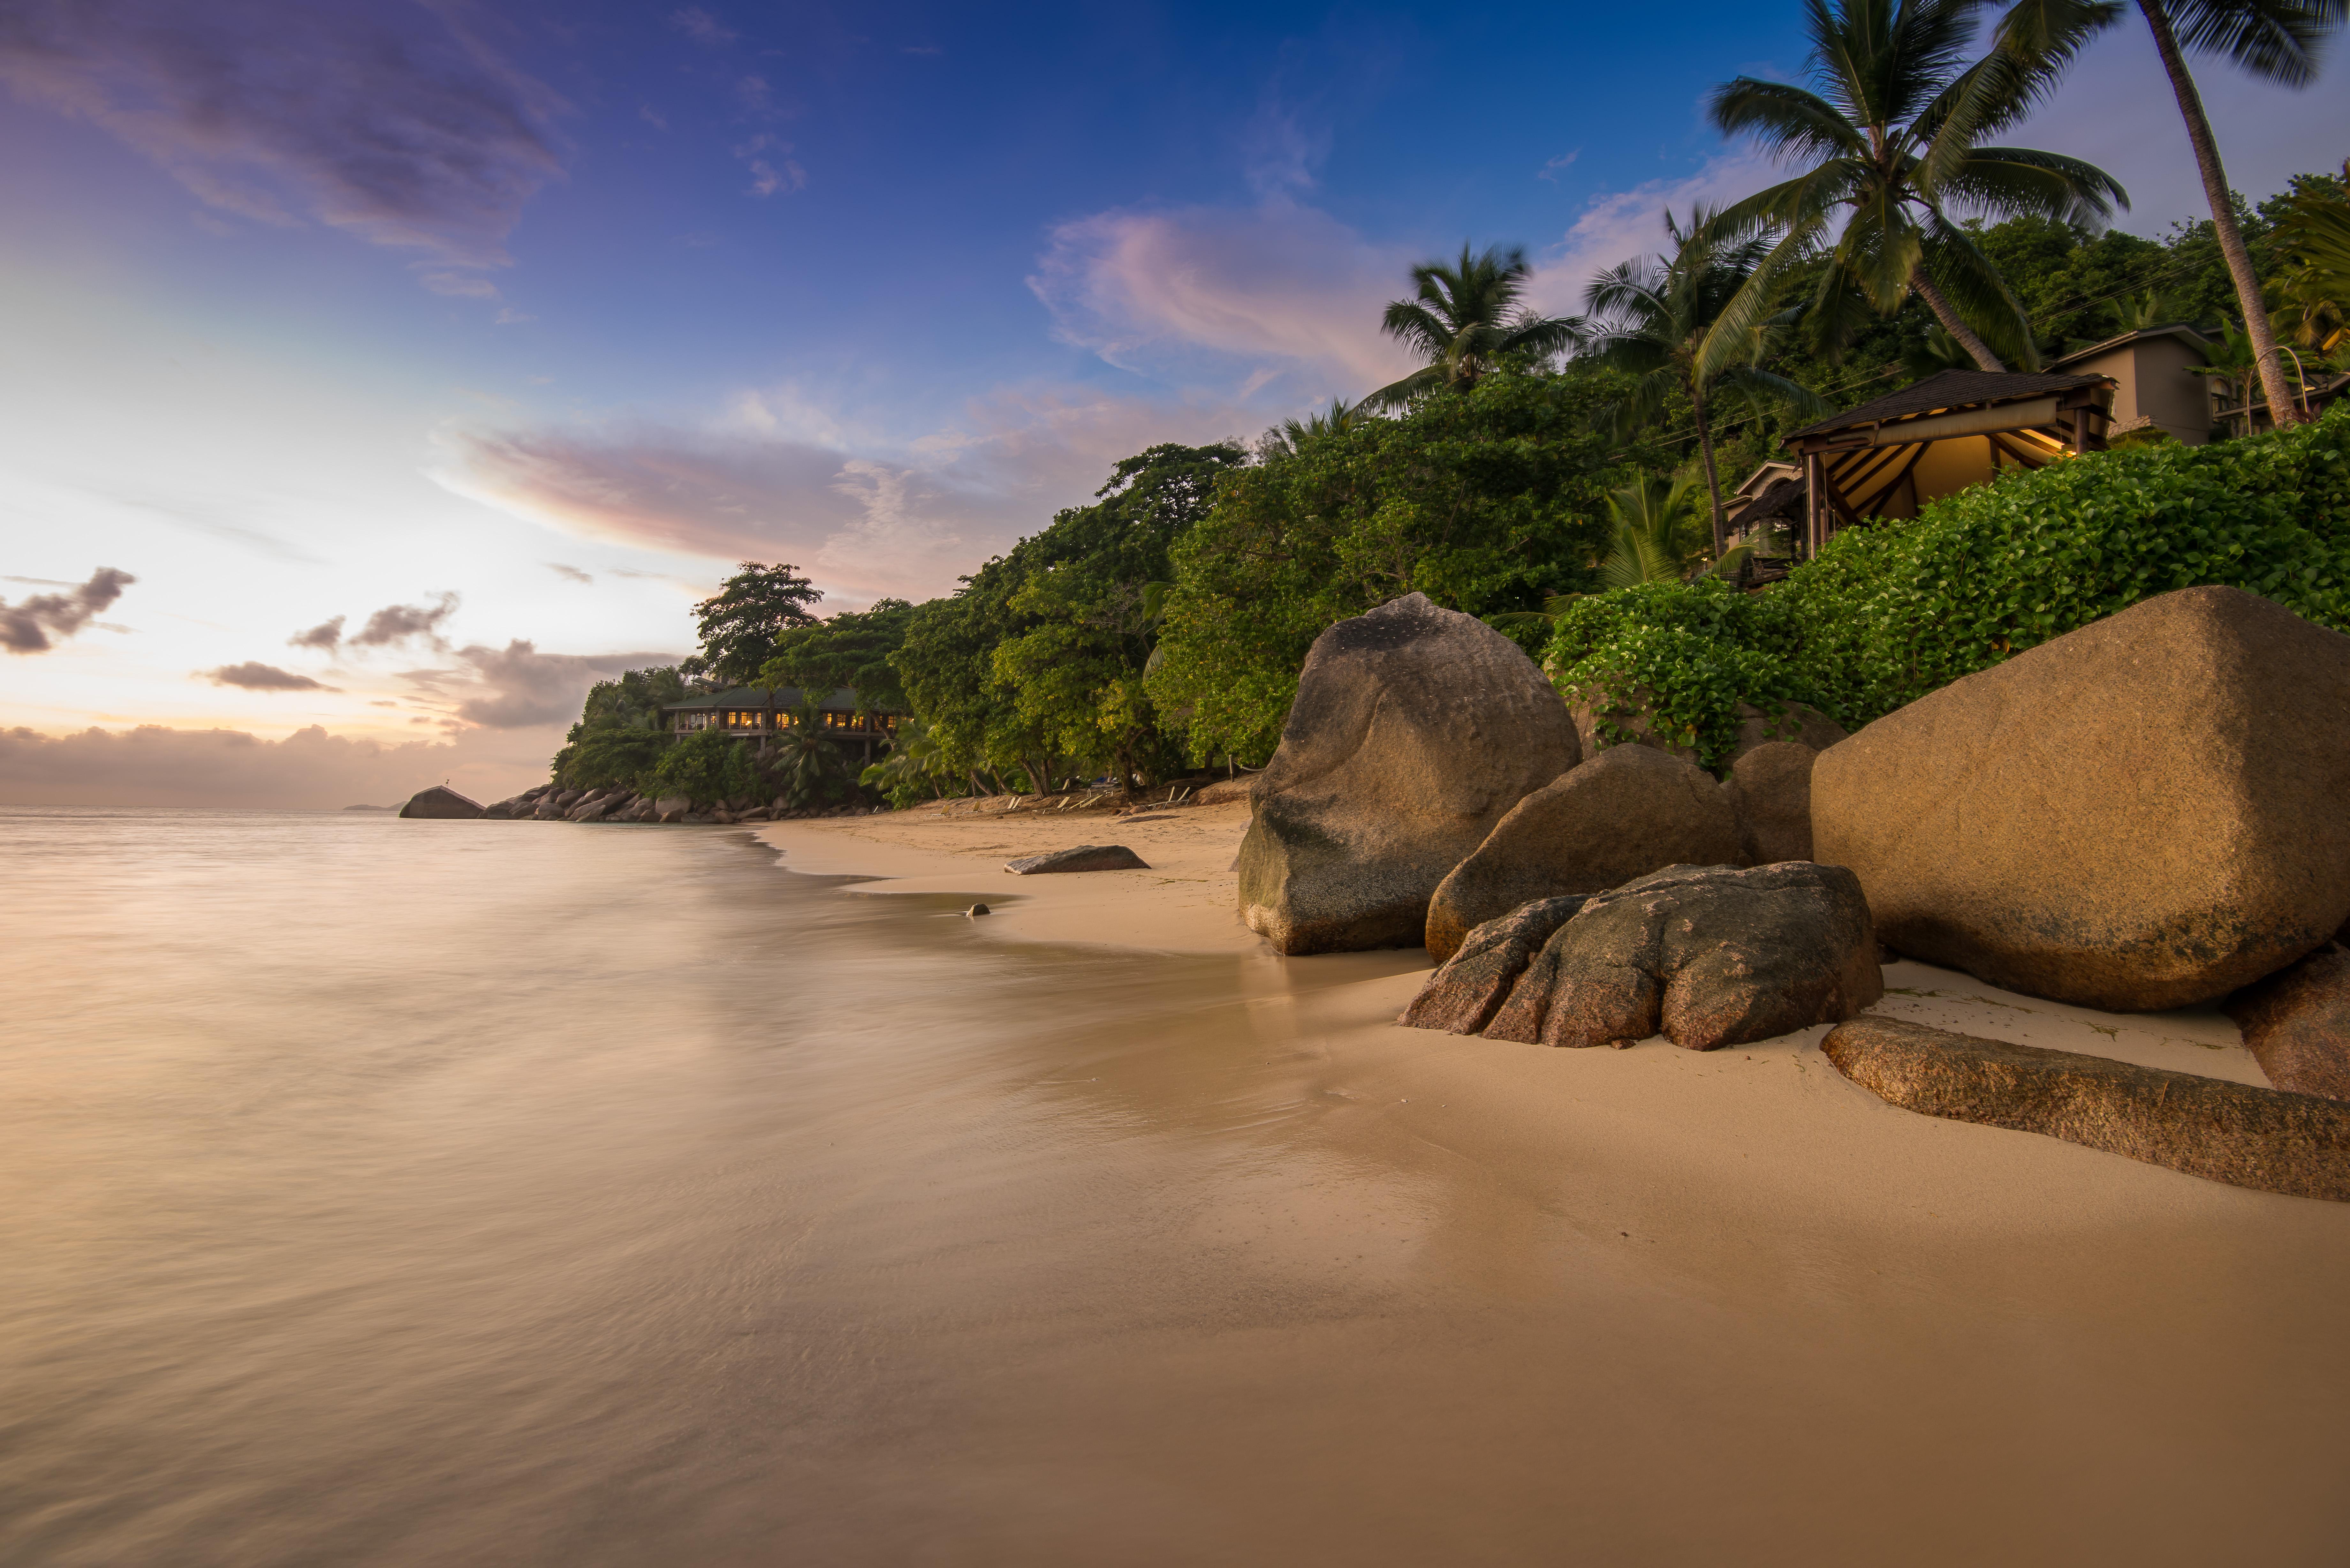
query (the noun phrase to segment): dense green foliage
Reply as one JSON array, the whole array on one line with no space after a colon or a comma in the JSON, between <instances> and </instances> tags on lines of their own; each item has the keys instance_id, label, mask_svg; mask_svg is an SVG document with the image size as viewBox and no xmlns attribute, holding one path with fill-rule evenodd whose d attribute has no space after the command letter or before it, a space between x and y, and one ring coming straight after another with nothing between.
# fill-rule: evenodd
<instances>
[{"instance_id":1,"label":"dense green foliage","mask_svg":"<svg viewBox=\"0 0 2350 1568\"><path fill-rule=\"evenodd\" d=\"M1594 420L1626 390L1622 378L1600 371L1549 376L1519 369L1488 375L1470 390L1429 396L1399 420L1364 420L1267 455L1263 462L1225 475L1212 510L1173 548L1174 588L1167 597L1159 662L1146 681L1150 698L1186 722L1186 748L1195 763L1229 753L1261 763L1275 746L1307 649L1328 626L1417 589L1444 606L1478 615L1535 608L1550 595L1593 587L1593 563L1603 548L1603 496L1625 473Z\"/></svg>"},{"instance_id":2,"label":"dense green foliage","mask_svg":"<svg viewBox=\"0 0 2350 1568\"><path fill-rule=\"evenodd\" d=\"M709 728L692 732L667 746L649 783L661 793L684 794L699 805L761 794L762 784L749 747L719 728Z\"/></svg>"},{"instance_id":3,"label":"dense green foliage","mask_svg":"<svg viewBox=\"0 0 2350 1568\"><path fill-rule=\"evenodd\" d=\"M682 700L693 690L677 666L625 671L618 680L596 683L586 697L581 719L569 729L566 744L552 762L554 779L567 788L638 787L658 764L670 742L660 729L660 705Z\"/></svg>"},{"instance_id":4,"label":"dense green foliage","mask_svg":"<svg viewBox=\"0 0 2350 1568\"><path fill-rule=\"evenodd\" d=\"M723 581L720 593L693 606L702 649L681 667L688 676L713 679L723 687L754 683L761 668L773 654L777 637L788 628L813 626L816 620L810 608L823 595L792 566L743 562L737 573Z\"/></svg>"},{"instance_id":5,"label":"dense green foliage","mask_svg":"<svg viewBox=\"0 0 2350 1568\"><path fill-rule=\"evenodd\" d=\"M1062 511L1049 526L980 568L956 595L916 608L895 661L909 696L941 753L940 767L996 774L1017 768L1038 792L1099 769L1122 778L1161 776L1180 760L1142 679L1157 638L1153 589L1173 573L1171 552L1215 503L1218 480L1246 461L1237 445L1188 446L1159 445L1119 463L1093 504Z\"/></svg>"},{"instance_id":6,"label":"dense green foliage","mask_svg":"<svg viewBox=\"0 0 2350 1568\"><path fill-rule=\"evenodd\" d=\"M1855 727L2023 650L2166 591L2216 583L2256 592L2315 622L2350 632L2350 403L2314 425L2201 448L2169 442L2019 471L1929 505L1917 520L1847 530L1783 584L1759 596L1739 595L1719 582L1654 584L1575 599L1559 614L1545 662L1570 701L1604 694L1648 707L1659 732L1718 766L1735 734L1738 704L1804 701Z\"/></svg>"},{"instance_id":7,"label":"dense green foliage","mask_svg":"<svg viewBox=\"0 0 2350 1568\"><path fill-rule=\"evenodd\" d=\"M915 607L901 599L883 598L863 612L841 612L812 625L786 628L772 639L772 655L759 670L755 683L766 689L796 688L820 700L843 687L852 691L860 711L903 712L909 701L891 657L903 646Z\"/></svg>"}]
</instances>

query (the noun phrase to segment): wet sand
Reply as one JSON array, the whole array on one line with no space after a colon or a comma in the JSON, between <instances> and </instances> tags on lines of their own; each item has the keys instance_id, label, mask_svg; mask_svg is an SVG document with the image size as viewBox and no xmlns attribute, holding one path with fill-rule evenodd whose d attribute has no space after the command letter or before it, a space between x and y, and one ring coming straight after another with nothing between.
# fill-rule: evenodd
<instances>
[{"instance_id":1,"label":"wet sand","mask_svg":"<svg viewBox=\"0 0 2350 1568\"><path fill-rule=\"evenodd\" d=\"M1261 1438L1189 1457L1198 1485L1239 1488L1273 1447L1385 1472L1405 1438L1366 1413L1412 1411L1451 1440L1417 1457L1419 1485L1367 1503L1384 1559L1533 1561L1548 1552L1590 1562L2338 1562L2350 1548L2350 1341L2338 1325L2350 1279L2350 1207L2239 1190L2034 1136L1940 1121L1894 1109L1839 1077L1815 1048L1820 1031L1700 1055L1654 1040L1630 1051L1565 1052L1394 1027L1427 966L1397 953L1385 972L1348 972L1371 956L1279 960L1237 924L1229 865L1247 812L1227 805L1135 822L919 815L768 828L788 867L887 876L844 890L975 895L1003 912L983 922L993 939L1241 953L1295 980L1326 971L1329 984L1263 990L1253 1020L1293 1044L1314 1130L1335 1162L1328 1183L1218 1216L1243 1246L1290 1256L1302 1282L1322 1270L1375 1281L1398 1269L1435 1275L1460 1303L1453 1344L1442 1311L1357 1329L1354 1352L1273 1377L1285 1392L1245 1417ZM1897 962L1880 1012L1969 1032L2262 1083L2230 1022L2212 1010L2122 1017L2010 994L1947 971ZM1134 846L1154 871L1018 879L1000 861L1075 843ZM1201 1380L1227 1389L1285 1354L1278 1334L1224 1344ZM1390 1234L1396 1204L1427 1206L1418 1223Z\"/></svg>"}]
</instances>

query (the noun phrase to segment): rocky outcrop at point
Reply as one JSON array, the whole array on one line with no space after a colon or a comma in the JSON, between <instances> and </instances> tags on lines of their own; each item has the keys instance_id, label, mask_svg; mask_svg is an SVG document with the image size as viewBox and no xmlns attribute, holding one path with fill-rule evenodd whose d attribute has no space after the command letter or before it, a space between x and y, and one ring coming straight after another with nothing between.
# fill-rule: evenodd
<instances>
[{"instance_id":1,"label":"rocky outcrop at point","mask_svg":"<svg viewBox=\"0 0 2350 1568\"><path fill-rule=\"evenodd\" d=\"M484 808L479 804L444 785L430 787L416 793L399 810L400 818L421 819L476 819L484 816Z\"/></svg>"},{"instance_id":2,"label":"rocky outcrop at point","mask_svg":"<svg viewBox=\"0 0 2350 1568\"><path fill-rule=\"evenodd\" d=\"M1240 900L1246 921L1281 952L1292 954L1418 945L1423 942L1430 900L1445 877L1521 799L1575 764L1581 755L1565 704L1542 673L1510 639L1472 617L1441 608L1417 592L1328 628L1310 650L1276 754L1254 782L1252 821L1238 857Z\"/></svg>"},{"instance_id":3,"label":"rocky outcrop at point","mask_svg":"<svg viewBox=\"0 0 2350 1568\"><path fill-rule=\"evenodd\" d=\"M1851 1017L1883 995L1875 940L1857 882L1843 867L1798 862L1752 868L1679 867L1658 872L1593 898L1535 953L1483 1032L1486 1037L1577 1047L1632 1044L1659 1033L1685 1049L1706 1050L1758 1040Z\"/></svg>"},{"instance_id":4,"label":"rocky outcrop at point","mask_svg":"<svg viewBox=\"0 0 2350 1568\"><path fill-rule=\"evenodd\" d=\"M2178 1073L2095 1056L2002 1043L1886 1018L1867 1017L1846 1022L1827 1035L1822 1049L1843 1075L1897 1106L1938 1117L2035 1133L2230 1185L2330 1200L2350 1200L2350 1106L2329 1099Z\"/></svg>"},{"instance_id":5,"label":"rocky outcrop at point","mask_svg":"<svg viewBox=\"0 0 2350 1568\"><path fill-rule=\"evenodd\" d=\"M2167 593L1963 679L1888 715L1821 755L1811 778L1814 856L1852 867L1866 890L1881 938L1897 950L2026 993L2118 1012L2166 1009L2213 1001L2313 951L2350 917L2350 638L2236 588L2204 587Z\"/></svg>"},{"instance_id":6,"label":"rocky outcrop at point","mask_svg":"<svg viewBox=\"0 0 2350 1568\"><path fill-rule=\"evenodd\" d=\"M1735 864L1742 859L1737 820L1723 789L1705 770L1657 748L1625 745L1601 752L1523 798L1440 883L1430 902L1424 934L1426 948L1441 961L1454 956L1471 929L1534 900L1617 888L1636 877L1672 866Z\"/></svg>"},{"instance_id":7,"label":"rocky outcrop at point","mask_svg":"<svg viewBox=\"0 0 2350 1568\"><path fill-rule=\"evenodd\" d=\"M1081 846L1008 861L1003 869L1014 875L1027 875L1151 868L1134 852L1126 846Z\"/></svg>"},{"instance_id":8,"label":"rocky outcrop at point","mask_svg":"<svg viewBox=\"0 0 2350 1568\"><path fill-rule=\"evenodd\" d=\"M1811 776L1818 753L1809 747L1790 742L1773 741L1760 744L1738 755L1721 789L1737 824L1742 857L1747 864L1759 865L1813 858L1814 839L1811 822Z\"/></svg>"},{"instance_id":9,"label":"rocky outcrop at point","mask_svg":"<svg viewBox=\"0 0 2350 1568\"><path fill-rule=\"evenodd\" d=\"M2350 953L2332 944L2233 995L2223 1009L2240 1026L2245 1044L2276 1088L2350 1102Z\"/></svg>"}]
</instances>

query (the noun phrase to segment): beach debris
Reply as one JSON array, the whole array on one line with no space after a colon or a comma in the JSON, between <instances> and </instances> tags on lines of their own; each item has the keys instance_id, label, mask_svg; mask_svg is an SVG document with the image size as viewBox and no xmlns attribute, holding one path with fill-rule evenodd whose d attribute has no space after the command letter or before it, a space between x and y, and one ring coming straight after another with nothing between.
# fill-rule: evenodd
<instances>
[{"instance_id":1,"label":"beach debris","mask_svg":"<svg viewBox=\"0 0 2350 1568\"><path fill-rule=\"evenodd\" d=\"M1507 638L1473 617L1442 608L1415 592L1328 628L1312 645L1276 753L1256 781L1253 815L1240 853L1240 901L1246 922L1280 952L1291 954L1420 945L1430 898L1450 871L1479 846L1513 805L1576 763L1582 755L1563 701L1538 668Z\"/></svg>"},{"instance_id":2,"label":"beach debris","mask_svg":"<svg viewBox=\"0 0 2350 1568\"><path fill-rule=\"evenodd\" d=\"M421 819L473 819L484 816L484 809L481 805L446 786L431 786L413 794L399 810L398 817Z\"/></svg>"},{"instance_id":3,"label":"beach debris","mask_svg":"<svg viewBox=\"0 0 2350 1568\"><path fill-rule=\"evenodd\" d=\"M1605 750L1528 794L1503 816L1481 845L1445 877L1430 901L1424 931L1425 946L1440 961L1452 958L1472 929L1530 902L1571 894L1592 894L1670 866L1732 864L1742 861L1740 836L1731 800L1711 774L1692 763L1653 748L1627 745Z\"/></svg>"},{"instance_id":4,"label":"beach debris","mask_svg":"<svg viewBox=\"0 0 2350 1568\"><path fill-rule=\"evenodd\" d=\"M1818 753L1808 746L1791 742L1774 741L1761 743L1738 754L1721 788L1738 825L1742 859L1754 865L1814 858L1810 801L1811 776Z\"/></svg>"},{"instance_id":5,"label":"beach debris","mask_svg":"<svg viewBox=\"0 0 2350 1568\"><path fill-rule=\"evenodd\" d=\"M2229 998L2223 1009L2241 1028L2243 1042L2272 1084L2279 1089L2350 1102L2350 953L2330 943L2326 947Z\"/></svg>"},{"instance_id":6,"label":"beach debris","mask_svg":"<svg viewBox=\"0 0 2350 1568\"><path fill-rule=\"evenodd\" d=\"M2236 1187L2340 1201L2350 1200L2350 1106L2318 1096L2224 1081L2095 1056L1969 1036L1904 1021L1871 1016L1843 1023L1823 1041L1823 1052L1845 1077L1897 1106L1937 1117L2039 1134Z\"/></svg>"},{"instance_id":7,"label":"beach debris","mask_svg":"<svg viewBox=\"0 0 2350 1568\"><path fill-rule=\"evenodd\" d=\"M1080 846L1061 850L1014 859L1006 863L1005 871L1019 875L1151 868L1126 846Z\"/></svg>"},{"instance_id":8,"label":"beach debris","mask_svg":"<svg viewBox=\"0 0 2350 1568\"><path fill-rule=\"evenodd\" d=\"M984 917L992 913L990 907L983 902L973 904L962 912L968 918Z\"/></svg>"},{"instance_id":9,"label":"beach debris","mask_svg":"<svg viewBox=\"0 0 2350 1568\"><path fill-rule=\"evenodd\" d=\"M1483 1037L1564 1046L1627 1045L1659 1033L1684 1048L1706 1050L1759 1040L1850 1017L1883 994L1876 946L1857 881L1843 867L1794 862L1758 867L1677 866L1587 898L1557 920L1565 898L1527 906L1472 930L1452 960L1434 974L1399 1023L1465 1032L1472 1021ZM1507 996L1495 1007L1489 993L1507 981ZM1536 948L1534 933L1556 921Z\"/></svg>"},{"instance_id":10,"label":"beach debris","mask_svg":"<svg viewBox=\"0 0 2350 1568\"><path fill-rule=\"evenodd\" d=\"M1397 1021L1407 1026L1474 1035L1483 1030L1536 951L1588 901L1585 895L1538 898L1477 926L1429 981Z\"/></svg>"},{"instance_id":11,"label":"beach debris","mask_svg":"<svg viewBox=\"0 0 2350 1568\"><path fill-rule=\"evenodd\" d=\"M2115 1012L2153 1011L2212 1002L2315 950L2350 917L2350 639L2234 587L2199 587L2161 595L1956 681L1881 719L1819 756L1810 794L1815 857L1852 867L1866 890L1882 938L1897 950L2024 993Z\"/></svg>"}]
</instances>

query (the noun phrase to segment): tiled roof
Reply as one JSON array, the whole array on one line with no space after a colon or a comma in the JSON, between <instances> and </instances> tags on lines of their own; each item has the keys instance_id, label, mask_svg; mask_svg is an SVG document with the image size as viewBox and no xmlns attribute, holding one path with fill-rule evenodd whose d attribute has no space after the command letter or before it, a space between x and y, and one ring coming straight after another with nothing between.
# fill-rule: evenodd
<instances>
[{"instance_id":1,"label":"tiled roof","mask_svg":"<svg viewBox=\"0 0 2350 1568\"><path fill-rule=\"evenodd\" d=\"M1787 440L1837 431L1946 410L2036 398L2105 383L2108 378L2046 373L2002 373L1948 369L1866 404L1789 433Z\"/></svg>"}]
</instances>

